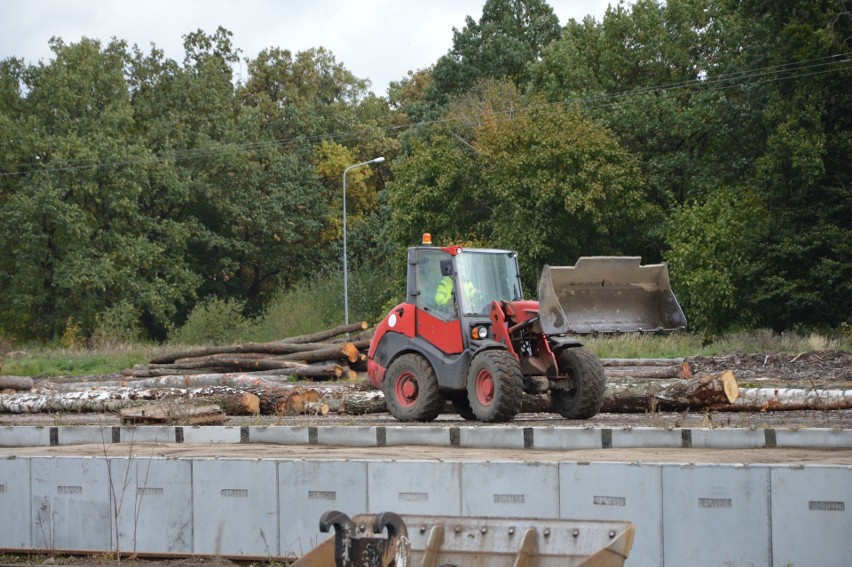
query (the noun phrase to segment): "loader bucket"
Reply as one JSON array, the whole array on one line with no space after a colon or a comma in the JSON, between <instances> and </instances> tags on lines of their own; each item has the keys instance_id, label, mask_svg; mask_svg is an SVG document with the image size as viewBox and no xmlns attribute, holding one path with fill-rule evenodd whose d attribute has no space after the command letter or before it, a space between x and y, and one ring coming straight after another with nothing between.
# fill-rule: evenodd
<instances>
[{"instance_id":1,"label":"loader bucket","mask_svg":"<svg viewBox=\"0 0 852 567\"><path fill-rule=\"evenodd\" d=\"M320 522L321 531L328 531L332 524L336 533L294 563L291 567L402 567L469 566L510 567L525 565L532 567L623 567L632 547L635 528L630 521L553 519L496 518L476 517L398 515L391 513L355 516L351 519L339 512L326 512ZM323 522L334 516L331 525Z\"/></svg>"},{"instance_id":2,"label":"loader bucket","mask_svg":"<svg viewBox=\"0 0 852 567\"><path fill-rule=\"evenodd\" d=\"M640 257L602 256L579 258L574 266L544 267L539 283L539 298L540 320L543 332L547 334L572 334L673 331L686 329L686 319L670 286L667 265L663 263L642 266Z\"/></svg>"}]
</instances>

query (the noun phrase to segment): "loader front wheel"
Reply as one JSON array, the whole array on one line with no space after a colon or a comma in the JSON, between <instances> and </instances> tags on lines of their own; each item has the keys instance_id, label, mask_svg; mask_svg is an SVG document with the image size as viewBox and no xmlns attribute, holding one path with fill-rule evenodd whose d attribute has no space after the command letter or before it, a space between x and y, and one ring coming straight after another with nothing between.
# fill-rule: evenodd
<instances>
[{"instance_id":1,"label":"loader front wheel","mask_svg":"<svg viewBox=\"0 0 852 567\"><path fill-rule=\"evenodd\" d=\"M468 370L467 379L468 399L473 415L481 422L503 422L512 420L520 409L523 379L518 361L506 350L486 350L475 356Z\"/></svg>"},{"instance_id":2,"label":"loader front wheel","mask_svg":"<svg viewBox=\"0 0 852 567\"><path fill-rule=\"evenodd\" d=\"M557 389L551 389L551 396L554 409L565 418L572 419L584 419L592 417L598 413L602 407L605 390L605 378L602 363L596 355L584 347L565 348L557 354L557 362L561 376L568 376L572 386L569 390Z\"/></svg>"},{"instance_id":3,"label":"loader front wheel","mask_svg":"<svg viewBox=\"0 0 852 567\"><path fill-rule=\"evenodd\" d=\"M386 372L383 384L383 391L388 409L393 417L401 421L433 421L439 414L443 406L444 402L434 370L427 360L416 354L406 354L393 361Z\"/></svg>"}]
</instances>

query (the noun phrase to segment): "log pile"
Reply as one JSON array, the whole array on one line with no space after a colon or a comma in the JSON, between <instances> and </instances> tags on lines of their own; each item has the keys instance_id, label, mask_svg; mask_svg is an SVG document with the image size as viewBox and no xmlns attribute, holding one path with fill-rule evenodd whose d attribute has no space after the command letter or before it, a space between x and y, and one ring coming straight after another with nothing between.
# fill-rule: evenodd
<instances>
[{"instance_id":1,"label":"log pile","mask_svg":"<svg viewBox=\"0 0 852 567\"><path fill-rule=\"evenodd\" d=\"M123 371L126 377L136 379L179 376L189 376L216 373L250 372L262 375L291 376L316 379L353 379L357 377L357 370L364 366L370 342L369 336L362 333L367 329L367 322L341 326L318 333L265 343L247 343L235 345L210 347L176 352L152 358L149 363ZM361 333L352 340L336 340L337 336L352 332Z\"/></svg>"},{"instance_id":2,"label":"log pile","mask_svg":"<svg viewBox=\"0 0 852 567\"><path fill-rule=\"evenodd\" d=\"M114 412L143 404L209 404L219 406L228 415L324 416L334 412L352 415L387 412L384 396L365 380L350 381L366 368L366 355L372 333L364 322L273 342L211 347L168 353L118 374L49 380L0 375L0 413L69 412ZM731 411L768 411L810 409L852 409L852 391L784 388L740 388L732 372L716 369L695 373L695 359L602 359L607 384L602 413L704 410ZM549 394L523 395L521 412L539 413L551 411ZM293 375L321 383L309 387L289 381ZM449 401L445 412L454 412Z\"/></svg>"}]
</instances>

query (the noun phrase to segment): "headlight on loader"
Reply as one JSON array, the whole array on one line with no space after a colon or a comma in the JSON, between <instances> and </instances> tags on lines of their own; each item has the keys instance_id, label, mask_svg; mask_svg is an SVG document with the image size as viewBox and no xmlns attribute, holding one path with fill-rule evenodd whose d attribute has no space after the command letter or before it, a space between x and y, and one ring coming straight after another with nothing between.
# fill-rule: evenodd
<instances>
[{"instance_id":1,"label":"headlight on loader","mask_svg":"<svg viewBox=\"0 0 852 567\"><path fill-rule=\"evenodd\" d=\"M474 326L471 331L471 338L475 340L482 340L487 339L489 335L487 326Z\"/></svg>"}]
</instances>

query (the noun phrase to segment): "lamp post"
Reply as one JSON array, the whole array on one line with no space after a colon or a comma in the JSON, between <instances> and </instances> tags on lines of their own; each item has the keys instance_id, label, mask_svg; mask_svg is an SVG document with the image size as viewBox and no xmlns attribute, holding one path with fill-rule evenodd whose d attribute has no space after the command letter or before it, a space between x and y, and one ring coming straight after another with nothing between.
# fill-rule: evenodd
<instances>
[{"instance_id":1,"label":"lamp post","mask_svg":"<svg viewBox=\"0 0 852 567\"><path fill-rule=\"evenodd\" d=\"M344 295L345 317L345 324L349 325L348 289L347 245L346 203L346 175L351 169L371 164L384 162L385 157L378 157L374 159L352 165L346 168L343 173L343 260L344 282Z\"/></svg>"}]
</instances>

